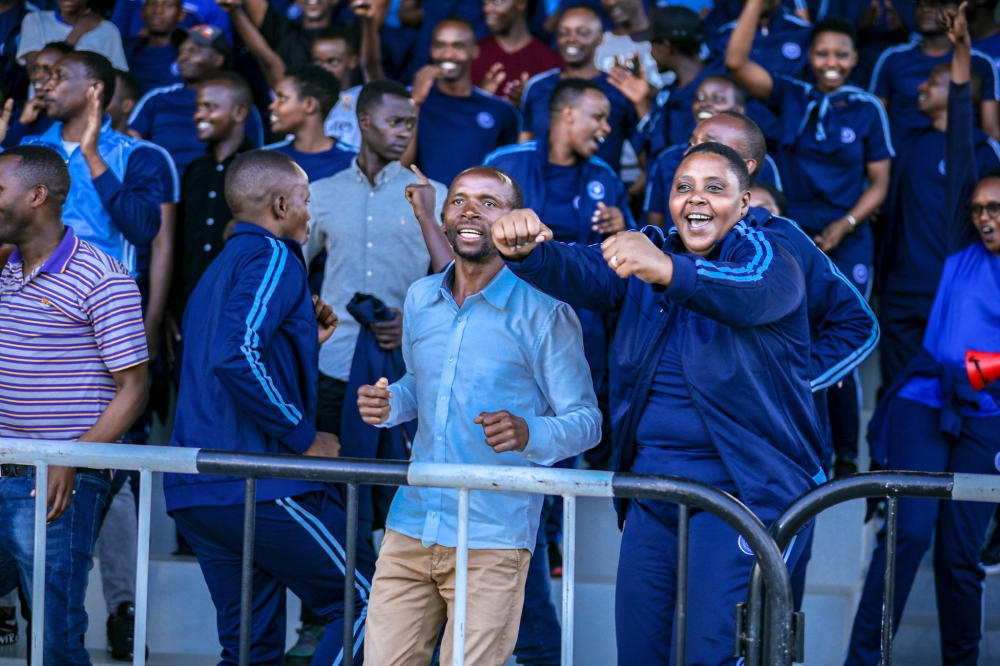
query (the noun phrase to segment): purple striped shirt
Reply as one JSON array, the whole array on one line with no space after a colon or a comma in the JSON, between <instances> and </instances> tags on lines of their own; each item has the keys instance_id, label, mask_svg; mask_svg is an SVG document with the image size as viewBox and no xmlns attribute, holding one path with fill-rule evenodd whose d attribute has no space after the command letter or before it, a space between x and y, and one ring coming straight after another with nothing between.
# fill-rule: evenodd
<instances>
[{"instance_id":1,"label":"purple striped shirt","mask_svg":"<svg viewBox=\"0 0 1000 666\"><path fill-rule=\"evenodd\" d=\"M124 265L77 237L68 226L58 249L25 280L20 252L14 251L0 277L0 436L51 439L76 439L90 429L117 392L112 373L148 361L139 290Z\"/></svg>"}]
</instances>

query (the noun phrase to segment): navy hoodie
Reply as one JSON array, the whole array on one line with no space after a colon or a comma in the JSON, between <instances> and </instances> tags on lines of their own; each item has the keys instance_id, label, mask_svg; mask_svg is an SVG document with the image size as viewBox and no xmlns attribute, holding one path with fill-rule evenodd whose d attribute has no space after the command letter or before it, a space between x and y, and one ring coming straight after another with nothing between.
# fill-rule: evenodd
<instances>
[{"instance_id":1,"label":"navy hoodie","mask_svg":"<svg viewBox=\"0 0 1000 666\"><path fill-rule=\"evenodd\" d=\"M316 434L314 425L318 378L318 333L301 246L294 239L278 238L257 224L238 222L220 254L206 270L188 301L182 325L184 353L174 431L169 445L240 452L302 454L311 446ZM168 511L197 506L228 506L244 504L245 482L240 476L165 474L164 487ZM325 488L324 484L295 480L259 479L257 501L267 501Z\"/></svg>"},{"instance_id":2,"label":"navy hoodie","mask_svg":"<svg viewBox=\"0 0 1000 666\"><path fill-rule=\"evenodd\" d=\"M794 500L814 485L822 436L810 389L810 339L805 280L791 245L780 233L761 230L751 216L738 223L715 247L706 259L685 253L675 229L665 239L660 229L648 226L642 231L674 259L674 278L669 288L648 284L635 277L622 279L606 264L599 246L581 246L550 242L539 246L521 262L508 262L511 270L535 287L574 306L597 311L619 311L620 317L610 356L610 402L613 433L613 470L628 471L635 456L635 432L644 408L666 339L667 314L671 303L691 311L680 346L684 376L696 408L738 490L739 498L768 525ZM626 502L618 503L620 525L624 519Z\"/></svg>"}]
</instances>

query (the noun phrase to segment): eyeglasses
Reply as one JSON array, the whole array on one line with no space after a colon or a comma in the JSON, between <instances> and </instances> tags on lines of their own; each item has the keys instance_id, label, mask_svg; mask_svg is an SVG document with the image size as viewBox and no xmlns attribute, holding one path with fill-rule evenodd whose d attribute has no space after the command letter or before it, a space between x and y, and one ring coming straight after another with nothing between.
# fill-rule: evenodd
<instances>
[{"instance_id":1,"label":"eyeglasses","mask_svg":"<svg viewBox=\"0 0 1000 666\"><path fill-rule=\"evenodd\" d=\"M992 201L985 206L977 204L972 204L970 207L971 215L975 218L980 217L985 210L989 218L996 218L1000 217L1000 202Z\"/></svg>"}]
</instances>

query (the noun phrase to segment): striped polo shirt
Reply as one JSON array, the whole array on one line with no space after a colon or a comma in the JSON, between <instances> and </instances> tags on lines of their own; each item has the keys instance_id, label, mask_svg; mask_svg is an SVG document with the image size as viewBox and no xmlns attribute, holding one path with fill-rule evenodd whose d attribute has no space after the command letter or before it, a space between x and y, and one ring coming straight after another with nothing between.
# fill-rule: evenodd
<instances>
[{"instance_id":1,"label":"striped polo shirt","mask_svg":"<svg viewBox=\"0 0 1000 666\"><path fill-rule=\"evenodd\" d=\"M16 249L0 275L0 436L52 439L76 439L88 431L117 392L112 374L148 360L139 290L124 265L77 237L68 226L63 239L49 259L25 280L20 252Z\"/></svg>"}]
</instances>

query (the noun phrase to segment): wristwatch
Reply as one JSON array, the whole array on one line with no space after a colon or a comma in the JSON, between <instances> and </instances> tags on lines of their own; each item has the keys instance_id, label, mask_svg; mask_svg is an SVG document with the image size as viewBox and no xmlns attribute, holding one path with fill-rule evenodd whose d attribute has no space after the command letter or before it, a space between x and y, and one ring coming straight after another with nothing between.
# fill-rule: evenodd
<instances>
[{"instance_id":1,"label":"wristwatch","mask_svg":"<svg viewBox=\"0 0 1000 666\"><path fill-rule=\"evenodd\" d=\"M857 219L849 213L844 216L850 227L850 231L852 232L855 230L858 223Z\"/></svg>"}]
</instances>

